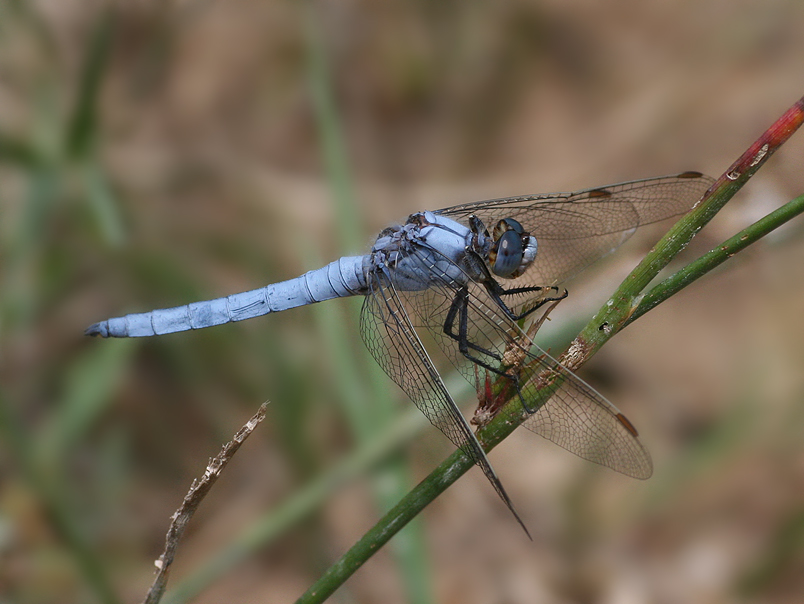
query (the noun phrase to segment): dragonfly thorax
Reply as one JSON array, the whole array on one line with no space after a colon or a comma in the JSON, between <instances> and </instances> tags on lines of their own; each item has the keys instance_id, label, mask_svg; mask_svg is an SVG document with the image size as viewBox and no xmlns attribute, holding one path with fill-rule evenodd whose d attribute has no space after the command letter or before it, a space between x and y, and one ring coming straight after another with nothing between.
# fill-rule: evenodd
<instances>
[{"instance_id":1,"label":"dragonfly thorax","mask_svg":"<svg viewBox=\"0 0 804 604\"><path fill-rule=\"evenodd\" d=\"M372 249L368 271L382 271L399 290L406 291L422 291L432 286L434 282L462 285L475 276L476 271L468 270L466 264L466 250L472 238L472 232L462 224L431 212L422 212L411 215L405 224L392 226L381 232Z\"/></svg>"}]
</instances>

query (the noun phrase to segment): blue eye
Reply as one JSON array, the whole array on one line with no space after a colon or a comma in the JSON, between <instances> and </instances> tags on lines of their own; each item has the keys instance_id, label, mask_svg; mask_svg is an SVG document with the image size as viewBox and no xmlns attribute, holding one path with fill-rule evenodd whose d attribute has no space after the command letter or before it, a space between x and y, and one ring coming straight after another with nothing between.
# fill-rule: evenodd
<instances>
[{"instance_id":1,"label":"blue eye","mask_svg":"<svg viewBox=\"0 0 804 604\"><path fill-rule=\"evenodd\" d=\"M501 277L510 277L520 268L524 253L521 234L512 229L504 232L495 245L496 249L496 257L493 264L492 271L497 275Z\"/></svg>"}]
</instances>

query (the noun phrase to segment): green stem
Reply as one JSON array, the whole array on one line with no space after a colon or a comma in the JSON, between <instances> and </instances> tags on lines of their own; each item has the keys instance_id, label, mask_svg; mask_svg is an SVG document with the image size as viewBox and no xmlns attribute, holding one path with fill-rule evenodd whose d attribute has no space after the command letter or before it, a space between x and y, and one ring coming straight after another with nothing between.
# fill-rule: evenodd
<instances>
[{"instance_id":1,"label":"green stem","mask_svg":"<svg viewBox=\"0 0 804 604\"><path fill-rule=\"evenodd\" d=\"M698 205L673 226L623 282L614 294L585 327L570 347L572 357L559 359L569 370L575 370L580 366L606 342L624 327L633 321L632 317L641 301L643 291L660 270L665 267L739 190L771 156L804 122L804 97L802 97L771 125L718 179Z\"/></svg>"},{"instance_id":2,"label":"green stem","mask_svg":"<svg viewBox=\"0 0 804 604\"><path fill-rule=\"evenodd\" d=\"M328 569L298 600L298 604L310 604L324 601L347 579L409 522L415 518L423 509L473 466L473 462L458 449L411 491L393 508L384 516L339 560Z\"/></svg>"},{"instance_id":3,"label":"green stem","mask_svg":"<svg viewBox=\"0 0 804 604\"><path fill-rule=\"evenodd\" d=\"M627 320L625 325L629 324L656 306L727 260L737 253L800 214L804 211L804 195L794 199L738 233L704 255L689 264L653 288L642 298L634 311Z\"/></svg>"}]
</instances>

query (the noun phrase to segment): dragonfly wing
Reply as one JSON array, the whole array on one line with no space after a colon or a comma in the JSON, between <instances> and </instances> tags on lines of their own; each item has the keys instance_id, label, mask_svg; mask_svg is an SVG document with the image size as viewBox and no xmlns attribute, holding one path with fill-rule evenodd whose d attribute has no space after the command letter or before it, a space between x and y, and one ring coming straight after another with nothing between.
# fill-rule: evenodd
<instances>
[{"instance_id":1,"label":"dragonfly wing","mask_svg":"<svg viewBox=\"0 0 804 604\"><path fill-rule=\"evenodd\" d=\"M470 203L443 209L437 212L468 225L468 217L475 214L489 230L502 218L514 218L533 236L537 238L538 250L535 262L522 276L508 282L509 287L548 286L564 282L624 243L637 227L656 222L685 213L696 203L715 180L694 171L678 175L639 180L574 192L518 196Z\"/></svg>"},{"instance_id":2,"label":"dragonfly wing","mask_svg":"<svg viewBox=\"0 0 804 604\"><path fill-rule=\"evenodd\" d=\"M369 293L366 297L361 311L360 326L361 335L369 351L390 378L401 387L432 424L441 431L476 464L480 467L495 490L514 515L522 527L528 532L465 418L453 400L431 360L410 319L410 310L386 274L378 269L368 280Z\"/></svg>"},{"instance_id":3,"label":"dragonfly wing","mask_svg":"<svg viewBox=\"0 0 804 604\"><path fill-rule=\"evenodd\" d=\"M628 419L610 402L575 374L541 351L540 355L530 357L545 369L522 389L524 399L532 398L536 388L545 377L555 375L563 380L557 391L540 407L523 422L524 427L582 458L607 467L634 478L647 479L652 475L653 467L650 454L639 438L636 430Z\"/></svg>"}]
</instances>

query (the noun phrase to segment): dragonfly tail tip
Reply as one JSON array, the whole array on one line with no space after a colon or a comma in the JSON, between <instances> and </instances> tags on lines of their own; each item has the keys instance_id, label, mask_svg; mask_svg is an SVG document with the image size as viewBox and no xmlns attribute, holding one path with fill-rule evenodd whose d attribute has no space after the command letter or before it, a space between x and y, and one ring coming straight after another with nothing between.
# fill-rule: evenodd
<instances>
[{"instance_id":1,"label":"dragonfly tail tip","mask_svg":"<svg viewBox=\"0 0 804 604\"><path fill-rule=\"evenodd\" d=\"M107 328L106 322L92 324L92 325L85 329L84 335L89 336L100 336L105 338L109 337L108 326Z\"/></svg>"}]
</instances>

